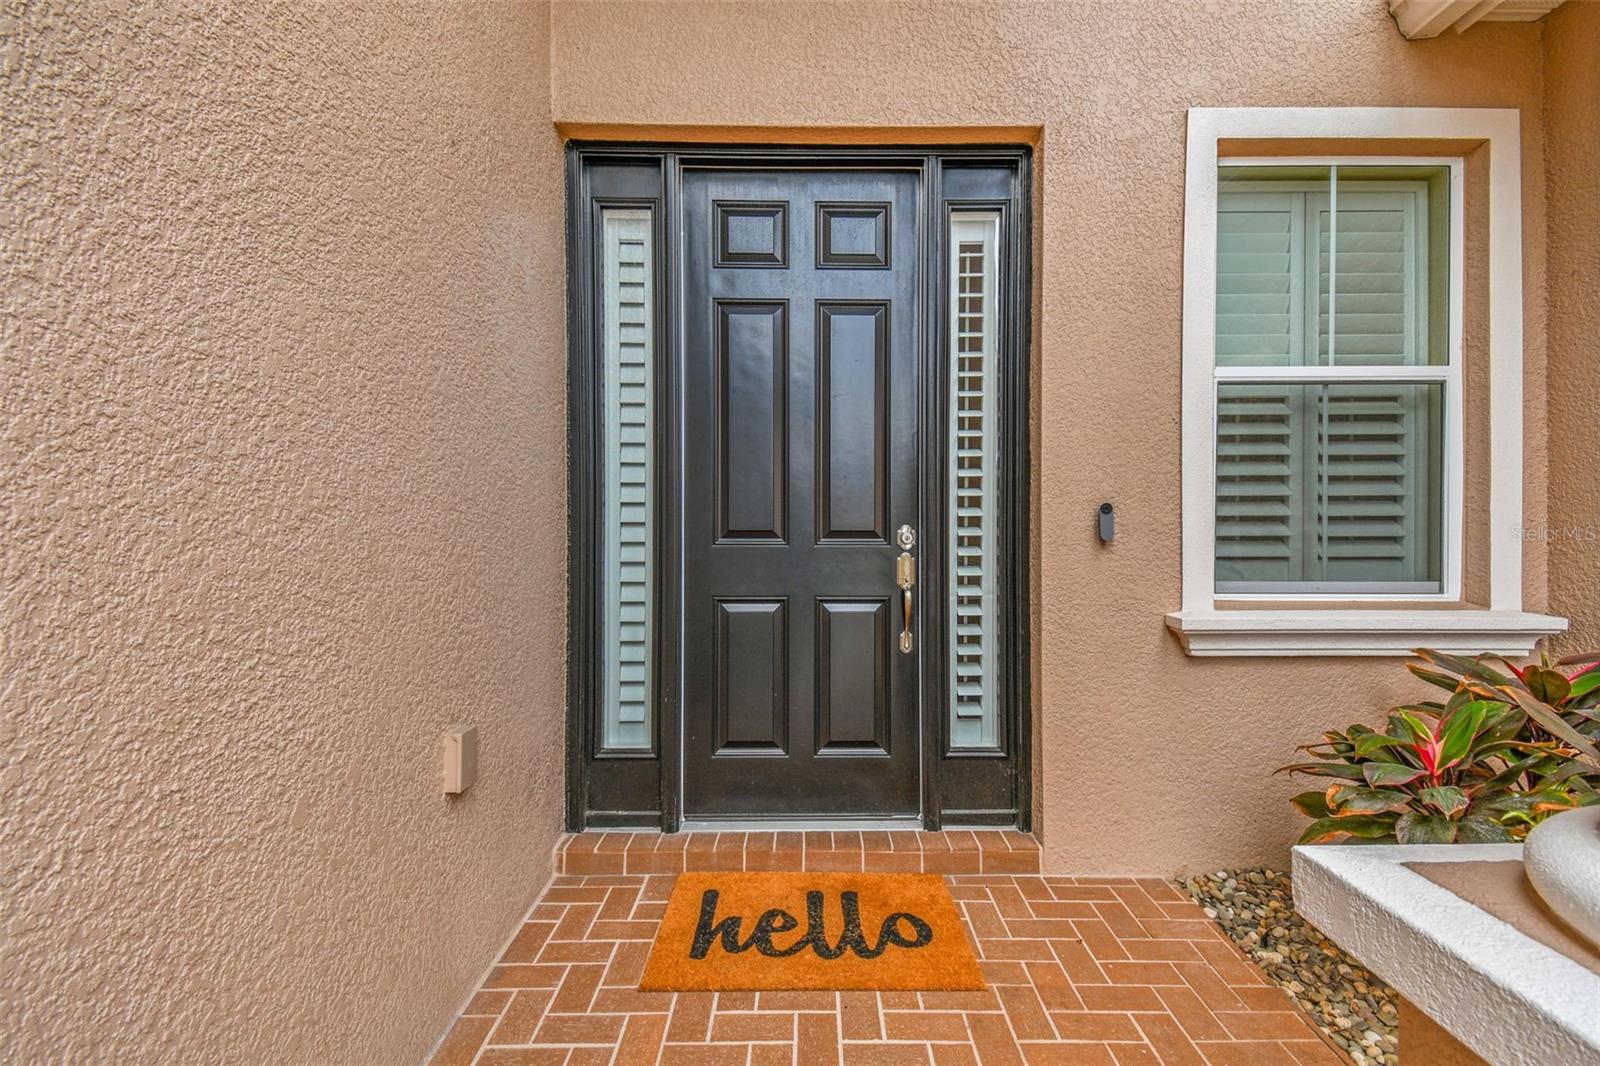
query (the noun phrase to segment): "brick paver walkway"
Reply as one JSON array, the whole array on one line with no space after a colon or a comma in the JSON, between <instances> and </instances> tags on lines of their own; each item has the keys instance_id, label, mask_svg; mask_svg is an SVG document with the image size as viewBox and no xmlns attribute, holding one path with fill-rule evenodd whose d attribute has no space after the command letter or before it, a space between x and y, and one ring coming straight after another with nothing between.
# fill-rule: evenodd
<instances>
[{"instance_id":1,"label":"brick paver walkway","mask_svg":"<svg viewBox=\"0 0 1600 1066\"><path fill-rule=\"evenodd\" d=\"M439 1048L432 1066L811 1066L900 1066L1065 1066L1069 1064L1176 1066L1336 1066L1345 1061L1323 1042L1286 995L1249 963L1189 899L1161 879L1075 877L1005 873L948 875L952 893L965 916L991 990L980 992L846 992L642 993L636 988L675 874L563 874L556 878ZM817 848L836 857L847 848Z\"/></svg>"}]
</instances>

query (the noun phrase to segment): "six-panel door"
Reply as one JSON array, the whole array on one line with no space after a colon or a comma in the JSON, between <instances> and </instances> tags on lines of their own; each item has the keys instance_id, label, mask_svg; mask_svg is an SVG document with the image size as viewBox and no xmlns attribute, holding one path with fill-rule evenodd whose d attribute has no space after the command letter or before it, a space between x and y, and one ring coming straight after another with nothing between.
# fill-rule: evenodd
<instances>
[{"instance_id":1,"label":"six-panel door","mask_svg":"<svg viewBox=\"0 0 1600 1066\"><path fill-rule=\"evenodd\" d=\"M683 811L685 818L914 815L918 809L917 652L902 653L903 599L895 580L896 528L917 523L918 178L914 172L687 169L683 178L684 330Z\"/></svg>"}]
</instances>

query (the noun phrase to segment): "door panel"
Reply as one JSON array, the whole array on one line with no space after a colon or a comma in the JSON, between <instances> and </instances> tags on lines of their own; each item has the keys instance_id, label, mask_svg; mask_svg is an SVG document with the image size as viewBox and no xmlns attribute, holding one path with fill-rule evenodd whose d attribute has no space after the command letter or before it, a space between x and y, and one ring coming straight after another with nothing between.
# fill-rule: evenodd
<instances>
[{"instance_id":1,"label":"door panel","mask_svg":"<svg viewBox=\"0 0 1600 1066\"><path fill-rule=\"evenodd\" d=\"M889 721L890 686L889 637L889 613L887 600L817 600L816 668L817 672L817 749L820 754L890 756Z\"/></svg>"},{"instance_id":2,"label":"door panel","mask_svg":"<svg viewBox=\"0 0 1600 1066\"><path fill-rule=\"evenodd\" d=\"M918 811L917 654L900 651L901 602L891 530L919 522L917 415L919 177L911 171L687 169L683 175L684 323L683 810L687 818L910 815Z\"/></svg>"},{"instance_id":3,"label":"door panel","mask_svg":"<svg viewBox=\"0 0 1600 1066\"><path fill-rule=\"evenodd\" d=\"M720 300L716 302L717 324L715 377L720 386L715 444L718 479L719 540L748 539L783 541L786 526L788 413L787 406L788 351L787 306L781 302L746 302Z\"/></svg>"},{"instance_id":4,"label":"door panel","mask_svg":"<svg viewBox=\"0 0 1600 1066\"><path fill-rule=\"evenodd\" d=\"M889 495L887 460L887 323L890 307L884 303L845 304L824 302L818 306L818 421L817 488L819 541L864 539L886 544Z\"/></svg>"},{"instance_id":5,"label":"door panel","mask_svg":"<svg viewBox=\"0 0 1600 1066\"><path fill-rule=\"evenodd\" d=\"M787 744L788 690L786 681L788 669L787 602L717 600L716 692L717 755L784 755Z\"/></svg>"}]
</instances>

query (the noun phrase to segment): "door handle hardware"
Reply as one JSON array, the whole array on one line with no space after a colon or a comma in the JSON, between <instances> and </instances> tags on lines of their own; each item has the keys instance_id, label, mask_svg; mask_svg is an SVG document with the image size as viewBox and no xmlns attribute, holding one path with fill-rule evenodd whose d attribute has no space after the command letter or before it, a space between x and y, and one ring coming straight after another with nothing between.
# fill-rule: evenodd
<instances>
[{"instance_id":1,"label":"door handle hardware","mask_svg":"<svg viewBox=\"0 0 1600 1066\"><path fill-rule=\"evenodd\" d=\"M913 590L915 583L915 560L907 550L899 555L896 566L896 583L902 591L903 623L899 641L900 652L908 654L913 650L913 638L911 630L913 611ZM910 527L901 527L903 532Z\"/></svg>"},{"instance_id":2,"label":"door handle hardware","mask_svg":"<svg viewBox=\"0 0 1600 1066\"><path fill-rule=\"evenodd\" d=\"M909 590L915 586L915 560L909 552L902 552L897 560L896 573L896 582L898 587L905 590Z\"/></svg>"}]
</instances>

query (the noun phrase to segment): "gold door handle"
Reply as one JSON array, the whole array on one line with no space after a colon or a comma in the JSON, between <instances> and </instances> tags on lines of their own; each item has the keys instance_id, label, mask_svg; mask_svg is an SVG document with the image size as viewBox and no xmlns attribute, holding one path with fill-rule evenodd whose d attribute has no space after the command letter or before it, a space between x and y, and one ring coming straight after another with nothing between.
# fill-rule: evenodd
<instances>
[{"instance_id":1,"label":"gold door handle","mask_svg":"<svg viewBox=\"0 0 1600 1066\"><path fill-rule=\"evenodd\" d=\"M902 593L903 621L899 644L900 652L908 654L913 650L913 638L911 630L913 613L913 590L915 583L915 560L909 552L902 552L897 560L896 571L896 582Z\"/></svg>"}]
</instances>

